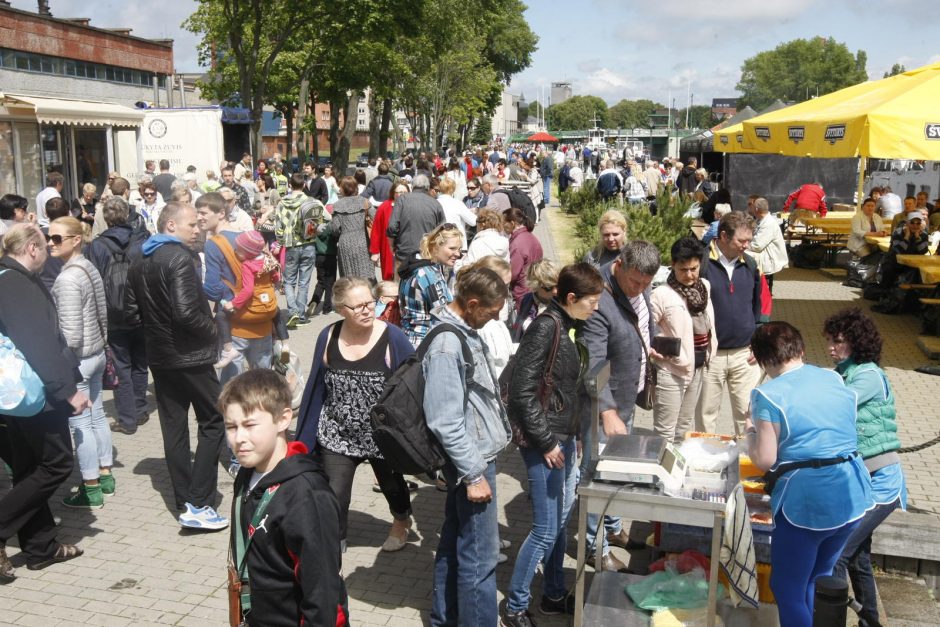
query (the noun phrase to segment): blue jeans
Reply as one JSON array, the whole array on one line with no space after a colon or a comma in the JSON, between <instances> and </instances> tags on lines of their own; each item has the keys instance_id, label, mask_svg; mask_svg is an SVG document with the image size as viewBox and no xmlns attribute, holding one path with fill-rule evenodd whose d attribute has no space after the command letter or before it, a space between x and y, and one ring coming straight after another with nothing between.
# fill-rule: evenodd
<instances>
[{"instance_id":1,"label":"blue jeans","mask_svg":"<svg viewBox=\"0 0 940 627\"><path fill-rule=\"evenodd\" d=\"M99 469L103 467L111 467L113 463L112 452L112 435L103 409L102 396L102 377L105 366L105 354L103 350L97 354L81 359L79 367L83 379L77 386L78 390L86 394L92 404L91 409L86 409L79 415L69 417L69 422L83 480L88 481L99 479Z\"/></svg>"},{"instance_id":2,"label":"blue jeans","mask_svg":"<svg viewBox=\"0 0 940 627\"><path fill-rule=\"evenodd\" d=\"M248 339L232 336L232 346L238 352L238 356L222 369L219 376L220 384L224 385L229 380L242 372L250 369L263 368L270 369L272 365L273 351L273 340L270 335L263 338Z\"/></svg>"},{"instance_id":3,"label":"blue jeans","mask_svg":"<svg viewBox=\"0 0 940 627\"><path fill-rule=\"evenodd\" d=\"M494 626L498 623L497 589L495 573L499 550L499 538L496 496L496 475L495 462L489 462L483 475L492 490L492 500L488 503L476 503L468 501L466 486L457 482L457 471L449 462L443 469L448 485L445 509L439 544L435 557L431 623L432 627L449 626L471 627Z\"/></svg>"},{"instance_id":4,"label":"blue jeans","mask_svg":"<svg viewBox=\"0 0 940 627\"><path fill-rule=\"evenodd\" d=\"M858 520L831 530L811 530L793 526L781 512L774 517L775 527L772 535L771 552L772 571L770 585L777 602L780 624L789 627L812 627L815 589L815 581L818 577L831 575L848 539L858 525Z\"/></svg>"},{"instance_id":5,"label":"blue jeans","mask_svg":"<svg viewBox=\"0 0 940 627\"><path fill-rule=\"evenodd\" d=\"M880 625L877 606L877 589L871 566L871 553L872 533L901 503L897 498L893 503L877 505L866 513L850 536L833 571L833 576L845 578L848 573L855 599L863 606L859 616L859 627L871 627Z\"/></svg>"},{"instance_id":6,"label":"blue jeans","mask_svg":"<svg viewBox=\"0 0 940 627\"><path fill-rule=\"evenodd\" d=\"M567 592L564 581L563 565L566 549L566 524L574 502L577 475L576 458L576 439L572 437L560 445L566 461L563 468L552 469L548 467L543 456L537 449L526 447L519 449L527 469L533 515L532 528L518 552L507 596L507 611L520 612L528 609L531 598L530 585L539 562L544 562L543 594L552 599L563 598Z\"/></svg>"},{"instance_id":7,"label":"blue jeans","mask_svg":"<svg viewBox=\"0 0 940 627\"><path fill-rule=\"evenodd\" d=\"M551 190L551 186L552 178L543 178L543 194L545 205L548 206L550 202Z\"/></svg>"},{"instance_id":8,"label":"blue jeans","mask_svg":"<svg viewBox=\"0 0 940 627\"><path fill-rule=\"evenodd\" d=\"M622 530L622 521L620 517L604 515L604 532L599 539L597 538L600 514L588 514L587 518L585 539L586 543L586 555L591 556L596 538L597 542L596 553L601 556L609 555L610 547L607 541L607 534L619 534ZM590 420L584 420L582 426L582 446L583 450L581 463L579 469L579 478L589 473L589 469L592 462L592 437ZM600 443L605 443L607 439L602 428L598 428L598 432ZM631 429L630 424L627 431Z\"/></svg>"},{"instance_id":9,"label":"blue jeans","mask_svg":"<svg viewBox=\"0 0 940 627\"><path fill-rule=\"evenodd\" d=\"M284 282L288 313L289 316L303 316L306 311L308 290L316 259L316 250L313 244L292 247L287 249L285 255Z\"/></svg>"}]
</instances>

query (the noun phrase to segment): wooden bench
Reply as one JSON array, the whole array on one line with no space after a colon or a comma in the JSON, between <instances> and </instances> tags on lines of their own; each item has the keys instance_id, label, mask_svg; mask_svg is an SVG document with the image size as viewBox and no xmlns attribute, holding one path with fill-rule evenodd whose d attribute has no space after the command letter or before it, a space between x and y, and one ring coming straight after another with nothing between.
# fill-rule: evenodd
<instances>
[{"instance_id":1,"label":"wooden bench","mask_svg":"<svg viewBox=\"0 0 940 627\"><path fill-rule=\"evenodd\" d=\"M934 514L916 513L895 510L874 532L872 542L873 563L886 570L892 570L923 578L929 588L933 590L935 597L940 596L940 541L940 517Z\"/></svg>"}]
</instances>

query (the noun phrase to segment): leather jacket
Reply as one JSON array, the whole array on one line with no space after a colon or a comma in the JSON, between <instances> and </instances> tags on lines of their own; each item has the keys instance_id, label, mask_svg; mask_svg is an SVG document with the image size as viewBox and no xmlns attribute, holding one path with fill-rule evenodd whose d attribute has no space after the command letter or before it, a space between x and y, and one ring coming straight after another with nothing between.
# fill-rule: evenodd
<instances>
[{"instance_id":1,"label":"leather jacket","mask_svg":"<svg viewBox=\"0 0 940 627\"><path fill-rule=\"evenodd\" d=\"M181 243L165 243L149 253L145 247L144 256L134 261L128 271L127 310L129 319L133 322L139 320L143 323L147 358L150 367L159 369L186 368L212 364L217 360L218 344L215 324L195 266L194 254Z\"/></svg>"},{"instance_id":2,"label":"leather jacket","mask_svg":"<svg viewBox=\"0 0 940 627\"><path fill-rule=\"evenodd\" d=\"M515 356L515 364L510 385L511 393L508 410L510 418L522 429L529 444L543 453L550 451L560 442L580 433L579 393L588 360L587 349L581 344L572 340L568 332L578 324L553 300L542 314L533 321L523 337ZM550 354L558 320L561 324L556 360L551 366L553 382L546 410L539 399L539 389Z\"/></svg>"}]
</instances>

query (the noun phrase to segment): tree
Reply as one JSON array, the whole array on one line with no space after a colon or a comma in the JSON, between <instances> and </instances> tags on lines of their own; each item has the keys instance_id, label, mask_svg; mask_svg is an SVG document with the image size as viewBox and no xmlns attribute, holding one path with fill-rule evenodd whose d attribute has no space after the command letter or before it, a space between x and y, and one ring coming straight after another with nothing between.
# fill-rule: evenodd
<instances>
[{"instance_id":1,"label":"tree","mask_svg":"<svg viewBox=\"0 0 940 627\"><path fill-rule=\"evenodd\" d=\"M212 65L207 80L200 83L200 89L211 98L223 102L237 98L241 105L251 111L255 151L260 152L261 138L260 134L262 110L266 101L272 69L297 24L310 23L314 18L313 13L325 3L319 2L296 3L289 0L199 0L199 7L183 24L184 28L203 37L197 48L201 65ZM232 65L236 71L233 75L238 89L232 89Z\"/></svg>"},{"instance_id":2,"label":"tree","mask_svg":"<svg viewBox=\"0 0 940 627\"><path fill-rule=\"evenodd\" d=\"M488 114L484 114L477 119L470 140L472 144L483 145L489 144L492 139L492 117Z\"/></svg>"},{"instance_id":3,"label":"tree","mask_svg":"<svg viewBox=\"0 0 940 627\"><path fill-rule=\"evenodd\" d=\"M866 68L867 54L860 49L854 57L845 44L830 38L816 38L811 40L799 39L784 43L773 50L761 52L745 60L742 66L741 78L736 88L743 94L738 103L739 108L748 105L757 110L763 109L778 99L788 102L799 102L868 80Z\"/></svg>"},{"instance_id":4,"label":"tree","mask_svg":"<svg viewBox=\"0 0 940 627\"><path fill-rule=\"evenodd\" d=\"M636 100L629 100L623 99L608 110L609 125L624 129L643 128L649 127L649 116L653 114L663 106L646 99Z\"/></svg>"},{"instance_id":5,"label":"tree","mask_svg":"<svg viewBox=\"0 0 940 627\"><path fill-rule=\"evenodd\" d=\"M602 98L588 95L584 96L574 96L559 104L554 104L547 108L547 118L550 124L548 130L576 130L593 128L596 119L598 127L606 128L608 124L608 111L607 104Z\"/></svg>"},{"instance_id":6,"label":"tree","mask_svg":"<svg viewBox=\"0 0 940 627\"><path fill-rule=\"evenodd\" d=\"M907 70L903 64L895 63L892 67L890 71L884 73L883 78L887 78L893 76L904 73Z\"/></svg>"}]
</instances>

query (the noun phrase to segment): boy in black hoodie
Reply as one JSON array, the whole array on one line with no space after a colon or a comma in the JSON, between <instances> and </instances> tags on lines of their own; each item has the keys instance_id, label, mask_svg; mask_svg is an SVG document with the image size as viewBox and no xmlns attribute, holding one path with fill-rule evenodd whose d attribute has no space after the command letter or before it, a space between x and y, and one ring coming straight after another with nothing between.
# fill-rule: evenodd
<instances>
[{"instance_id":1,"label":"boy in black hoodie","mask_svg":"<svg viewBox=\"0 0 940 627\"><path fill-rule=\"evenodd\" d=\"M272 370L256 369L242 374L227 383L219 398L219 408L224 416L228 442L242 468L236 478L233 504L231 549L236 570L240 567L241 555L247 554L241 579L243 619L247 625L284 626L341 627L347 625L348 610L347 597L340 570L339 508L319 461L309 454L302 442L287 442L286 433L292 418L290 391L285 381ZM262 505L264 509L259 517L256 512Z\"/></svg>"}]
</instances>

